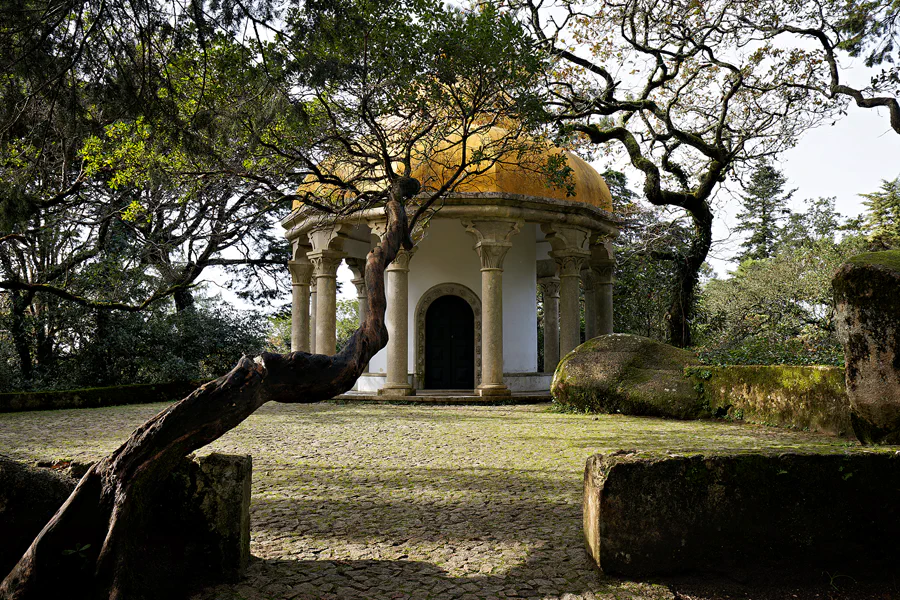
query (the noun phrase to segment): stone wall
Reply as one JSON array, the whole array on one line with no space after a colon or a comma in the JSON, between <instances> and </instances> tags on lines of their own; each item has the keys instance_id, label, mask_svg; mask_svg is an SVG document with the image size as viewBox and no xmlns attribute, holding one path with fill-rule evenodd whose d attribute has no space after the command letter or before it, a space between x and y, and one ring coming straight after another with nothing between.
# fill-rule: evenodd
<instances>
[{"instance_id":1,"label":"stone wall","mask_svg":"<svg viewBox=\"0 0 900 600\"><path fill-rule=\"evenodd\" d=\"M185 397L205 382L201 381L191 381L160 384L133 385L58 391L0 393L0 412L80 408L91 408L130 404L139 404L179 400Z\"/></svg>"},{"instance_id":2,"label":"stone wall","mask_svg":"<svg viewBox=\"0 0 900 600\"><path fill-rule=\"evenodd\" d=\"M654 456L623 452L591 456L586 463L584 483L584 531L587 550L606 574L635 578L693 573L716 574L732 578L780 579L799 580L808 576L818 578L825 572L864 577L893 577L900 552L900 453L806 454L747 453L715 456Z\"/></svg>"},{"instance_id":3,"label":"stone wall","mask_svg":"<svg viewBox=\"0 0 900 600\"><path fill-rule=\"evenodd\" d=\"M696 391L703 396L712 415L752 423L825 433L838 436L852 435L850 420L850 407L845 388L843 367L771 365L765 366L691 367L684 371L693 381Z\"/></svg>"}]
</instances>

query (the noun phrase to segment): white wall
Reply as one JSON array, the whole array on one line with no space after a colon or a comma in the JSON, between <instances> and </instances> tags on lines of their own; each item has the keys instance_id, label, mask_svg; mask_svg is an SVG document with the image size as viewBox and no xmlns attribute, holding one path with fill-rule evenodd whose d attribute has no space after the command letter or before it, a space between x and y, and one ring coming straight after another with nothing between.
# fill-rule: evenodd
<instances>
[{"instance_id":1,"label":"white wall","mask_svg":"<svg viewBox=\"0 0 900 600\"><path fill-rule=\"evenodd\" d=\"M474 249L474 238L466 232L460 221L436 218L430 223L426 235L410 263L408 328L409 334L409 356L408 369L411 374L415 369L415 308L422 295L433 286L445 283L454 283L467 286L481 298L480 261ZM535 372L537 368L537 344L535 283L536 277L536 225L526 223L520 232L512 238L513 246L504 260L503 286L504 372ZM386 373L386 349L382 349L370 362L370 371L374 373ZM393 326L388 319L389 331Z\"/></svg>"}]
</instances>

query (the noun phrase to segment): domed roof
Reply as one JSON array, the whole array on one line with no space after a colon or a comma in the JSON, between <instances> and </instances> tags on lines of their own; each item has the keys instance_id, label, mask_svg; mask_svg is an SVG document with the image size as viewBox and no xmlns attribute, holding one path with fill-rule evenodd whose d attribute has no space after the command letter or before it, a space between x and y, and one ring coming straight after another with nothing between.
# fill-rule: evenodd
<instances>
[{"instance_id":1,"label":"domed roof","mask_svg":"<svg viewBox=\"0 0 900 600\"><path fill-rule=\"evenodd\" d=\"M604 179L592 166L575 154L551 146L527 159L527 164L508 158L495 162L480 173L472 175L456 186L455 191L466 193L495 193L518 194L587 204L612 212L612 196ZM413 175L430 188L438 188L452 172L453 165L458 164L461 146L457 141L450 150L438 151L435 158L415 169ZM567 189L553 186L541 170L551 158L563 155L574 182L574 195L567 196ZM494 126L483 140L474 136L467 144L469 153L479 150L483 144L500 139L507 134L505 130ZM451 160L442 160L440 155L449 153Z\"/></svg>"},{"instance_id":2,"label":"domed roof","mask_svg":"<svg viewBox=\"0 0 900 600\"><path fill-rule=\"evenodd\" d=\"M514 194L587 204L612 212L612 196L604 179L592 166L575 154L548 145L545 149L532 154L521 162L511 155L496 161L479 172L470 175L454 187L455 192L474 194ZM460 160L461 145L458 137L447 141L445 146L423 154L428 156L413 169L412 175L428 188L437 189L455 172ZM574 183L574 195L568 195L565 188L553 186L542 171L549 161L560 155L564 157L566 165L571 169L571 179ZM467 150L470 156L488 146L485 154L498 154L497 146L501 146L508 131L498 127L493 127L484 134L471 137L467 142ZM307 193L329 199L339 204L346 200L347 193L328 184L314 183L301 183L296 193ZM350 177L349 169L336 168L337 176ZM301 200L295 200L293 204L296 209L303 204Z\"/></svg>"}]
</instances>

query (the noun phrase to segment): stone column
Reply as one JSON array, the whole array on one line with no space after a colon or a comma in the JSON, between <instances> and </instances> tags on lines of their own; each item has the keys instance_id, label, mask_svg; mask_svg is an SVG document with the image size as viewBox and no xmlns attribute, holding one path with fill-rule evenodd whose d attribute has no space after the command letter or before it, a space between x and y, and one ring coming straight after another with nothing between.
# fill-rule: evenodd
<instances>
[{"instance_id":1,"label":"stone column","mask_svg":"<svg viewBox=\"0 0 900 600\"><path fill-rule=\"evenodd\" d=\"M310 292L309 309L310 313L309 318L309 351L314 353L316 349L316 338L317 316L317 288L315 278L313 277L310 284Z\"/></svg>"},{"instance_id":2,"label":"stone column","mask_svg":"<svg viewBox=\"0 0 900 600\"><path fill-rule=\"evenodd\" d=\"M560 354L562 358L580 344L580 313L579 298L581 265L586 257L571 253L561 253L551 252L550 255L558 262L560 273Z\"/></svg>"},{"instance_id":3,"label":"stone column","mask_svg":"<svg viewBox=\"0 0 900 600\"><path fill-rule=\"evenodd\" d=\"M475 391L478 396L508 396L512 393L503 381L503 322L502 283L503 261L508 251L512 246L511 238L520 230L522 224L518 221L463 221L466 230L476 239L475 248L481 261L482 287L481 291L482 311L482 382Z\"/></svg>"},{"instance_id":4,"label":"stone column","mask_svg":"<svg viewBox=\"0 0 900 600\"><path fill-rule=\"evenodd\" d=\"M613 313L614 261L603 261L605 262L592 264L592 270L594 275L597 313L597 331L596 335L601 335L613 333L614 324Z\"/></svg>"},{"instance_id":5,"label":"stone column","mask_svg":"<svg viewBox=\"0 0 900 600\"><path fill-rule=\"evenodd\" d=\"M311 263L291 260L288 264L292 279L291 339L291 352L309 352L310 330L310 316L309 312L310 298L310 281L313 267Z\"/></svg>"},{"instance_id":6,"label":"stone column","mask_svg":"<svg viewBox=\"0 0 900 600\"><path fill-rule=\"evenodd\" d=\"M598 290L597 281L597 277L589 264L586 268L581 271L581 278L584 295L585 340L598 336L598 315L597 294Z\"/></svg>"},{"instance_id":7,"label":"stone column","mask_svg":"<svg viewBox=\"0 0 900 600\"><path fill-rule=\"evenodd\" d=\"M408 251L401 249L394 261L386 268L387 306L387 317L389 338L387 346L387 369L385 386L378 393L387 396L408 396L415 395L415 390L410 384L408 378L408 283L409 263L415 251Z\"/></svg>"},{"instance_id":8,"label":"stone column","mask_svg":"<svg viewBox=\"0 0 900 600\"><path fill-rule=\"evenodd\" d=\"M559 333L559 302L560 282L559 278L554 276L537 279L542 291L544 328L543 348L544 364L543 373L553 374L560 358Z\"/></svg>"},{"instance_id":9,"label":"stone column","mask_svg":"<svg viewBox=\"0 0 900 600\"><path fill-rule=\"evenodd\" d=\"M336 272L345 253L333 250L323 249L308 253L308 257L314 268L314 275L316 279L317 294L316 319L316 341L315 352L319 354L332 355L336 353Z\"/></svg>"},{"instance_id":10,"label":"stone column","mask_svg":"<svg viewBox=\"0 0 900 600\"><path fill-rule=\"evenodd\" d=\"M362 326L366 320L368 307L367 298L367 290L364 276L365 270L366 259L354 258L348 258L345 262L351 270L355 277L350 281L355 287L357 292L358 310L358 317L360 326ZM365 372L369 372L368 363L365 368Z\"/></svg>"},{"instance_id":11,"label":"stone column","mask_svg":"<svg viewBox=\"0 0 900 600\"><path fill-rule=\"evenodd\" d=\"M560 299L559 303L560 325L560 356L561 358L580 344L580 314L579 299L581 266L590 255L587 248L589 240L588 231L579 228L553 224L547 224L541 226L552 249L549 256L556 261L560 278Z\"/></svg>"}]
</instances>

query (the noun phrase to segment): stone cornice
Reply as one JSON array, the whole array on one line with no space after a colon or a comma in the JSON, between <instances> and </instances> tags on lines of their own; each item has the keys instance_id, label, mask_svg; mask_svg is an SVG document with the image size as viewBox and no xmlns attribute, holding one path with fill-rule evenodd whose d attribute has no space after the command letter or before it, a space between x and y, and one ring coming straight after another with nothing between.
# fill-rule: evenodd
<instances>
[{"instance_id":1,"label":"stone cornice","mask_svg":"<svg viewBox=\"0 0 900 600\"><path fill-rule=\"evenodd\" d=\"M487 193L453 193L444 199L441 207L432 218L479 220L503 218L545 224L558 224L584 228L592 232L595 238L610 239L614 238L623 222L620 218L609 212L587 204L516 194L491 192ZM294 210L281 224L286 230L285 237L293 241L323 223L322 218L317 218L309 208ZM373 226L371 222L384 221L384 208L373 208L339 219L340 223Z\"/></svg>"}]
</instances>

